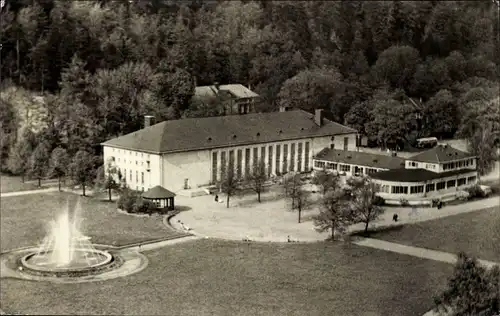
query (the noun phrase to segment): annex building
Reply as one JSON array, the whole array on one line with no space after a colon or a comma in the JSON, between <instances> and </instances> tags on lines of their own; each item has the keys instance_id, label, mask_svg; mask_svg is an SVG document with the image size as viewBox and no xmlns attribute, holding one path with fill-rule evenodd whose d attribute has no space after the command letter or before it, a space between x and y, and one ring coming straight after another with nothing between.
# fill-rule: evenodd
<instances>
[{"instance_id":1,"label":"annex building","mask_svg":"<svg viewBox=\"0 0 500 316\"><path fill-rule=\"evenodd\" d=\"M398 204L402 198L410 202L421 201L429 201L436 198L447 199L455 199L458 190L477 184L477 176L476 157L447 145L440 145L406 159L398 157L372 154L361 152L346 152L335 149L326 148L318 153L313 160L315 170L325 169L336 172L347 176L366 175L379 185L378 195L385 199L387 204Z\"/></svg>"},{"instance_id":2,"label":"annex building","mask_svg":"<svg viewBox=\"0 0 500 316\"><path fill-rule=\"evenodd\" d=\"M120 170L129 188L145 191L158 185L175 193L185 190L196 190L213 184L220 180L223 170L230 165L234 166L238 176L243 177L249 173L257 162L264 161L268 176L277 176L287 172L307 172L313 170L313 157L325 148L337 148L347 151L356 151L356 130L331 121L323 117L322 111L318 110L313 114L300 110L200 118L193 118L165 121L123 136L112 139L102 143L105 162L110 161Z\"/></svg>"}]
</instances>

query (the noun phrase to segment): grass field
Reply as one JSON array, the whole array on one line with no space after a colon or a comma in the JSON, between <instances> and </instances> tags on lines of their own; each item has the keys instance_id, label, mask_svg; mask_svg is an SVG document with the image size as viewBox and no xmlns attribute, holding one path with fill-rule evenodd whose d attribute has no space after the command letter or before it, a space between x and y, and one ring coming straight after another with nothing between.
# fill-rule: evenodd
<instances>
[{"instance_id":1,"label":"grass field","mask_svg":"<svg viewBox=\"0 0 500 316\"><path fill-rule=\"evenodd\" d=\"M464 251L470 255L476 256L481 259L500 262L500 207L496 207L485 210L477 211L469 213L456 215L440 219L403 226L397 229L381 232L371 234L371 237L399 243L409 245L431 249L454 253Z\"/></svg>"},{"instance_id":2,"label":"grass field","mask_svg":"<svg viewBox=\"0 0 500 316\"><path fill-rule=\"evenodd\" d=\"M68 199L73 206L79 197L73 193L53 193L33 194L22 196L1 198L0 217L0 250L4 251L16 248L35 245L41 241L47 232L48 223L65 207ZM174 230L164 225L160 216L154 215L150 217L140 217L119 213L116 209L116 203L103 202L96 199L81 197L82 206L83 232L91 236L94 243L114 245L122 245L142 241L161 238L176 234Z\"/></svg>"},{"instance_id":3,"label":"grass field","mask_svg":"<svg viewBox=\"0 0 500 316\"><path fill-rule=\"evenodd\" d=\"M28 180L24 182L21 181L21 177L16 176L12 176L1 174L0 177L0 192L4 193L11 192L24 191L33 190L37 190L50 187L56 187L58 184L57 180L52 179L48 180L41 180L42 187L38 187L38 180Z\"/></svg>"},{"instance_id":4,"label":"grass field","mask_svg":"<svg viewBox=\"0 0 500 316\"><path fill-rule=\"evenodd\" d=\"M410 316L421 315L433 307L432 295L442 288L453 269L452 265L356 246L336 243L296 244L246 243L210 240L201 240L185 243L145 253L150 261L149 266L140 273L126 277L97 283L70 284L58 285L49 283L4 279L0 285L2 310L27 314L146 315L242 315L273 315L381 316L386 315Z\"/></svg>"}]
</instances>

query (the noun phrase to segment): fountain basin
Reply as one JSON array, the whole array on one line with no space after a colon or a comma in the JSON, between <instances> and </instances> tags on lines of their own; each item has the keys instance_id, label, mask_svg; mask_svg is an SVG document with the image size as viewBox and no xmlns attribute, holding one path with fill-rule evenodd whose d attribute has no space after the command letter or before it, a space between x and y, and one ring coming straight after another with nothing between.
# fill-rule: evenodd
<instances>
[{"instance_id":1,"label":"fountain basin","mask_svg":"<svg viewBox=\"0 0 500 316\"><path fill-rule=\"evenodd\" d=\"M115 261L113 256L107 252L94 249L90 250L86 249L74 249L74 258L68 265L60 266L48 260L52 252L48 251L40 253L30 253L21 258L20 263L23 268L31 273L42 275L59 276L81 276L95 274L114 265ZM86 258L90 257L93 262L89 262Z\"/></svg>"}]
</instances>

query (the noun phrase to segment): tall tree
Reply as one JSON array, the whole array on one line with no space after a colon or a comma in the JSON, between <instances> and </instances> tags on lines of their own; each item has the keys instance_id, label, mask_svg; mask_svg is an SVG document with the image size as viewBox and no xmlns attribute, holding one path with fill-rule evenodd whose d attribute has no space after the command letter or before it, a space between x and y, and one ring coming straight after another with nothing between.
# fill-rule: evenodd
<instances>
[{"instance_id":1,"label":"tall tree","mask_svg":"<svg viewBox=\"0 0 500 316\"><path fill-rule=\"evenodd\" d=\"M51 154L49 166L49 171L48 173L50 177L56 177L58 180L58 188L61 192L61 178L68 176L68 169L70 161L69 157L66 150L61 147L55 147Z\"/></svg>"},{"instance_id":2,"label":"tall tree","mask_svg":"<svg viewBox=\"0 0 500 316\"><path fill-rule=\"evenodd\" d=\"M220 189L227 197L226 203L226 207L229 208L230 197L238 193L241 188L241 179L238 178L237 173L234 169L234 165L230 163L226 169L222 172L222 176L219 185Z\"/></svg>"},{"instance_id":3,"label":"tall tree","mask_svg":"<svg viewBox=\"0 0 500 316\"><path fill-rule=\"evenodd\" d=\"M381 53L372 69L375 77L379 83L389 83L392 87L408 90L410 86L410 80L414 74L417 66L420 62L419 52L415 48L408 46L392 46Z\"/></svg>"},{"instance_id":4,"label":"tall tree","mask_svg":"<svg viewBox=\"0 0 500 316\"><path fill-rule=\"evenodd\" d=\"M96 172L96 188L107 191L108 195L108 200L112 203L112 192L120 189L120 181L122 176L119 168L115 165L113 160L108 160L105 165L101 165Z\"/></svg>"},{"instance_id":5,"label":"tall tree","mask_svg":"<svg viewBox=\"0 0 500 316\"><path fill-rule=\"evenodd\" d=\"M329 230L331 231L331 240L335 240L335 233L337 230L341 230L352 222L352 212L349 203L349 197L346 190L337 188L328 192L321 198L320 213L314 217L314 224L317 231L322 232Z\"/></svg>"},{"instance_id":6,"label":"tall tree","mask_svg":"<svg viewBox=\"0 0 500 316\"><path fill-rule=\"evenodd\" d=\"M456 103L451 93L447 90L441 90L437 93L424 104L423 115L423 119L426 123L422 128L424 129L423 133L427 136L431 136L431 135L444 137L446 138L451 137L458 127L458 112L456 107Z\"/></svg>"},{"instance_id":7,"label":"tall tree","mask_svg":"<svg viewBox=\"0 0 500 316\"><path fill-rule=\"evenodd\" d=\"M38 179L38 187L41 187L41 179L47 175L50 159L51 149L47 143L42 141L36 147L30 157L29 166L29 175L33 178Z\"/></svg>"},{"instance_id":8,"label":"tall tree","mask_svg":"<svg viewBox=\"0 0 500 316\"><path fill-rule=\"evenodd\" d=\"M446 313L446 315L455 316L477 315L480 316L499 315L500 311L500 301L499 297L500 289L500 267L497 265L490 269L488 269L480 265L476 258L470 257L463 253L459 253L453 274L449 279L447 287L440 295L434 298L436 305L436 311Z\"/></svg>"},{"instance_id":9,"label":"tall tree","mask_svg":"<svg viewBox=\"0 0 500 316\"><path fill-rule=\"evenodd\" d=\"M298 185L300 186L296 186L294 190L290 193L290 196L293 202L292 205L293 205L291 210L296 209L298 213L298 223L301 223L301 216L303 211L310 205L311 201L310 196L310 192L305 189L302 185Z\"/></svg>"},{"instance_id":10,"label":"tall tree","mask_svg":"<svg viewBox=\"0 0 500 316\"><path fill-rule=\"evenodd\" d=\"M29 128L25 128L15 144L11 149L7 163L8 169L13 173L22 177L22 182L24 182L26 174L29 170L30 157L36 145L36 136Z\"/></svg>"},{"instance_id":11,"label":"tall tree","mask_svg":"<svg viewBox=\"0 0 500 316\"><path fill-rule=\"evenodd\" d=\"M99 159L87 151L85 150L79 150L75 155L72 160L69 166L70 174L74 182L74 184L82 186L83 196L86 196L86 187L92 184L95 178L96 168Z\"/></svg>"},{"instance_id":12,"label":"tall tree","mask_svg":"<svg viewBox=\"0 0 500 316\"><path fill-rule=\"evenodd\" d=\"M471 136L467 138L467 145L470 153L477 157L477 165L478 175L482 176L489 173L494 169L495 162L500 159L498 152L500 145L500 131L495 130L491 122L485 122L483 126L482 124Z\"/></svg>"},{"instance_id":13,"label":"tall tree","mask_svg":"<svg viewBox=\"0 0 500 316\"><path fill-rule=\"evenodd\" d=\"M339 186L340 179L339 176L325 170L317 170L319 171L315 171L312 181L313 184L321 187L323 196L324 196L330 191L335 191Z\"/></svg>"},{"instance_id":14,"label":"tall tree","mask_svg":"<svg viewBox=\"0 0 500 316\"><path fill-rule=\"evenodd\" d=\"M267 180L268 179L266 170L265 163L262 159L256 164L254 164L250 174L245 176L247 176L247 181L252 189L257 195L258 201L260 204L261 200L261 193L262 193L264 189L264 185Z\"/></svg>"},{"instance_id":15,"label":"tall tree","mask_svg":"<svg viewBox=\"0 0 500 316\"><path fill-rule=\"evenodd\" d=\"M370 222L371 223L384 213L385 209L378 205L376 193L377 193L377 185L374 183L367 180L363 180L362 182L357 182L361 184L353 187L352 204L351 204L354 216L356 222L365 223L364 232L367 233Z\"/></svg>"}]
</instances>

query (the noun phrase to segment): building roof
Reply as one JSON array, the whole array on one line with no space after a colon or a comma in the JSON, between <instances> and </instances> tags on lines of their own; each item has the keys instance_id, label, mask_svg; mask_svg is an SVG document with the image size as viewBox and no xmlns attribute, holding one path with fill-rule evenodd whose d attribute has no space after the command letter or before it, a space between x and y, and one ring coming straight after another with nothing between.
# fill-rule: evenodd
<instances>
[{"instance_id":1,"label":"building roof","mask_svg":"<svg viewBox=\"0 0 500 316\"><path fill-rule=\"evenodd\" d=\"M224 116L200 118L193 118L165 121L126 135L106 141L101 145L131 150L154 153L178 152L244 145L325 136L356 133L356 130L328 120L324 118L322 126L314 124L314 115L301 110L296 111L263 113L257 113L242 115Z\"/></svg>"},{"instance_id":2,"label":"building roof","mask_svg":"<svg viewBox=\"0 0 500 316\"><path fill-rule=\"evenodd\" d=\"M380 155L363 152L351 151L346 151L342 150L325 148L315 156L315 159L349 164L369 167L373 168L390 169L399 169L405 167L405 159L399 157L395 157L384 155Z\"/></svg>"},{"instance_id":3,"label":"building roof","mask_svg":"<svg viewBox=\"0 0 500 316\"><path fill-rule=\"evenodd\" d=\"M259 95L249 89L241 84L229 84L227 85L220 85L218 90L229 92L233 97L238 98L250 98L259 97ZM195 88L194 96L199 97L215 97L217 94L217 89L215 85L209 86L200 86Z\"/></svg>"},{"instance_id":4,"label":"building roof","mask_svg":"<svg viewBox=\"0 0 500 316\"><path fill-rule=\"evenodd\" d=\"M458 175L475 171L471 169L462 169L454 170L447 172L438 173L434 172L424 169L395 169L393 170L383 171L371 174L370 175L371 178L387 181L404 182L422 182L442 178Z\"/></svg>"},{"instance_id":5,"label":"building roof","mask_svg":"<svg viewBox=\"0 0 500 316\"><path fill-rule=\"evenodd\" d=\"M176 196L176 194L158 185L150 189L142 194L142 197L148 199L162 199L171 198Z\"/></svg>"},{"instance_id":6,"label":"building roof","mask_svg":"<svg viewBox=\"0 0 500 316\"><path fill-rule=\"evenodd\" d=\"M469 153L461 151L451 146L447 145L439 145L431 149L420 153L408 158L408 160L423 162L432 163L444 163L452 161L475 157L475 156Z\"/></svg>"}]
</instances>

